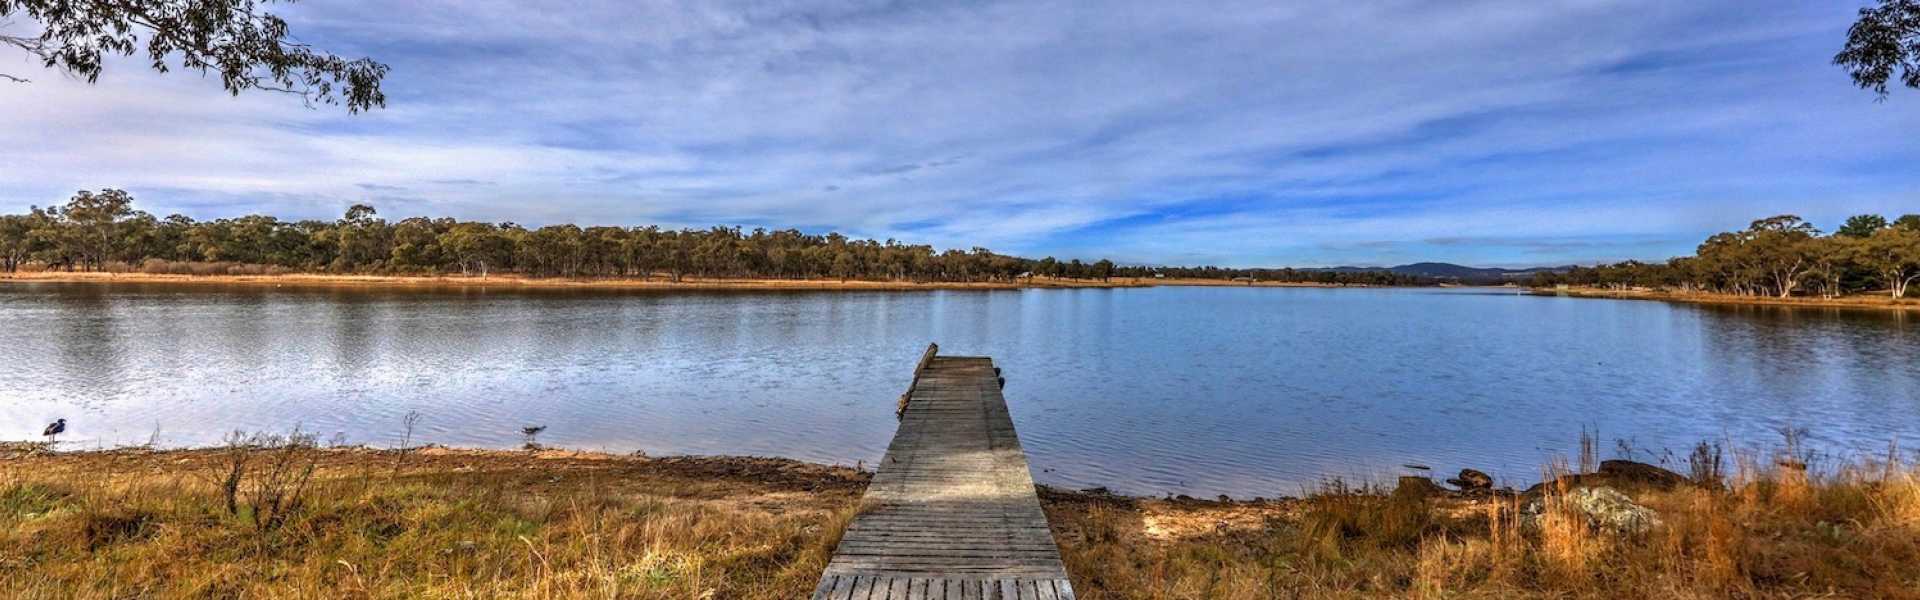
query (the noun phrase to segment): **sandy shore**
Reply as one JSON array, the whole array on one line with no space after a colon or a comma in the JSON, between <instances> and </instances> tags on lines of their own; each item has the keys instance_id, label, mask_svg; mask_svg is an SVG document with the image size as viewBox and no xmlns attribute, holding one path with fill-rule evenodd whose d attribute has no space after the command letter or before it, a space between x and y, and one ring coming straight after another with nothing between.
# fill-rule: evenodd
<instances>
[{"instance_id":1,"label":"sandy shore","mask_svg":"<svg viewBox=\"0 0 1920 600\"><path fill-rule=\"evenodd\" d=\"M1851 296L1836 298L1795 297L1791 298L1763 297L1700 293L1694 294L1644 290L1611 290L1596 288L1573 288L1562 290L1546 288L1534 288L1531 293L1544 296L1568 296L1572 297L1645 300L1717 305L1780 306L1801 307L1892 310L1920 310L1920 299L1893 299L1884 295L1876 296Z\"/></svg>"}]
</instances>

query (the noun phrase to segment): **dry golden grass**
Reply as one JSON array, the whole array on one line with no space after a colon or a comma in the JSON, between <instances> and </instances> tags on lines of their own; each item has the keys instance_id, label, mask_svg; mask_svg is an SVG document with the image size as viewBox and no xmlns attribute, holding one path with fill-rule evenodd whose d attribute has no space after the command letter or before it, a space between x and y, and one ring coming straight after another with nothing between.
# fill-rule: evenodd
<instances>
[{"instance_id":1,"label":"dry golden grass","mask_svg":"<svg viewBox=\"0 0 1920 600\"><path fill-rule=\"evenodd\" d=\"M797 598L809 593L846 524L855 516L866 477L850 470L768 459L620 457L564 452L323 450L315 483L282 527L262 531L247 510L229 514L211 474L221 462L219 451L0 454L0 597L20 598ZM1258 502L1159 500L1043 490L1044 502L1080 597L1089 599L1204 598L1920 598L1920 471L1887 460L1812 471L1749 458L1718 486L1621 489L1660 514L1662 524L1641 535L1602 532L1559 507L1562 490L1547 487L1543 517L1526 521L1518 497L1469 498L1404 489L1385 492L1330 486L1308 499Z\"/></svg>"},{"instance_id":2,"label":"dry golden grass","mask_svg":"<svg viewBox=\"0 0 1920 600\"><path fill-rule=\"evenodd\" d=\"M1561 295L1578 297L1649 300L1717 305L1776 306L1819 308L1920 310L1920 299L1911 298L1895 299L1884 293L1851 295L1837 298L1809 297L1782 298L1766 296L1744 296L1714 293L1688 293L1653 290L1616 290L1600 288L1575 287L1564 290L1537 287L1532 292L1539 295Z\"/></svg>"},{"instance_id":3,"label":"dry golden grass","mask_svg":"<svg viewBox=\"0 0 1920 600\"><path fill-rule=\"evenodd\" d=\"M518 598L792 598L810 591L853 510L865 479L849 470L762 459L660 459L518 453L448 453L408 457L396 473L396 455L358 450L319 452L320 476L286 524L263 532L247 512L229 513L209 473L220 459L211 452L69 455L0 460L0 588L8 598Z\"/></svg>"},{"instance_id":4,"label":"dry golden grass","mask_svg":"<svg viewBox=\"0 0 1920 600\"><path fill-rule=\"evenodd\" d=\"M1266 505L1270 516L1257 525L1200 522L1178 531L1159 524L1185 514L1208 515L1221 511L1220 504L1054 494L1047 506L1080 597L1090 599L1181 598L1920 598L1920 472L1896 464L1856 464L1821 475L1790 467L1748 465L1725 485L1622 490L1660 514L1663 524L1640 535L1603 531L1562 507L1560 492L1549 486L1541 495L1547 510L1532 524L1520 516L1523 497L1470 498L1424 495L1405 489L1386 494L1333 487L1309 499Z\"/></svg>"}]
</instances>

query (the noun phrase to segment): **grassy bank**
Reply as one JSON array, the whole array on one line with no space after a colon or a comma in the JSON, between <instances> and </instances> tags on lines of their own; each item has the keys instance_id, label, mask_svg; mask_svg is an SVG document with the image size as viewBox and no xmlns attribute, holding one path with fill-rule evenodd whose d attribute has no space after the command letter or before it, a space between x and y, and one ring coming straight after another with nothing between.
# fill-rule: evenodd
<instances>
[{"instance_id":1,"label":"grassy bank","mask_svg":"<svg viewBox=\"0 0 1920 600\"><path fill-rule=\"evenodd\" d=\"M1598 288L1575 287L1569 289L1535 288L1531 290L1533 294L1551 296L1567 296L1589 298L1631 299L1723 305L1776 306L1897 310L1920 310L1920 299L1909 298L1894 299L1884 294L1874 295L1854 295L1832 298L1810 297L1792 297L1786 298L1708 293L1690 293L1655 290L1617 290Z\"/></svg>"},{"instance_id":2,"label":"grassy bank","mask_svg":"<svg viewBox=\"0 0 1920 600\"><path fill-rule=\"evenodd\" d=\"M310 459L314 474L297 493L285 484L278 509L272 503L275 450L253 450L251 471L238 486L232 510L223 491L235 455L225 451L113 452L41 455L0 461L0 587L8 598L237 597L363 598L442 597L513 597L790 598L812 586L864 486L865 476L846 469L762 459L650 459L564 452L519 453L425 450L405 454L357 449L307 449L289 473L299 474Z\"/></svg>"},{"instance_id":3,"label":"grassy bank","mask_svg":"<svg viewBox=\"0 0 1920 600\"><path fill-rule=\"evenodd\" d=\"M13 598L213 597L389 598L517 597L534 598L804 598L858 504L867 476L852 470L770 459L633 457L569 452L332 449L55 453L17 447L0 451L0 588ZM1148 499L1044 489L1042 500L1082 598L1477 598L1660 598L1920 597L1920 478L1907 466L1875 463L1808 471L1743 459L1717 485L1649 485L1623 480L1602 480L1658 514L1659 524L1637 534L1597 528L1571 508L1572 487L1549 486L1536 496L1455 494L1407 484L1389 493L1330 486L1311 498L1253 502ZM249 464L229 505L225 491L236 456ZM1533 497L1544 497L1542 518L1523 517Z\"/></svg>"}]
</instances>

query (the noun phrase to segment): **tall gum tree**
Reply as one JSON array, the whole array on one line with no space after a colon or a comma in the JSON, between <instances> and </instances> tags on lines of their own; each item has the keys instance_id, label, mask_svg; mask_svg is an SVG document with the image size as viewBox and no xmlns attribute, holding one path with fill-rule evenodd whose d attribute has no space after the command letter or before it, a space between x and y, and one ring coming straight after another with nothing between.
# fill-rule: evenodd
<instances>
[{"instance_id":1,"label":"tall gum tree","mask_svg":"<svg viewBox=\"0 0 1920 600\"><path fill-rule=\"evenodd\" d=\"M97 193L88 191L80 191L58 212L72 227L70 234L80 259L90 270L100 270L113 256L117 247L124 241L120 223L135 216L132 206L133 199L126 191L115 189L104 189Z\"/></svg>"},{"instance_id":2,"label":"tall gum tree","mask_svg":"<svg viewBox=\"0 0 1920 600\"><path fill-rule=\"evenodd\" d=\"M1753 222L1748 231L1748 242L1756 264L1769 282L1772 289L1781 298L1789 298L1814 266L1811 244L1820 231L1796 215L1780 215Z\"/></svg>"},{"instance_id":3,"label":"tall gum tree","mask_svg":"<svg viewBox=\"0 0 1920 600\"><path fill-rule=\"evenodd\" d=\"M1876 278L1886 286L1891 297L1895 299L1903 298L1911 285L1920 279L1920 231L1901 227L1890 227L1879 231L1859 244L1857 261L1874 272Z\"/></svg>"}]
</instances>

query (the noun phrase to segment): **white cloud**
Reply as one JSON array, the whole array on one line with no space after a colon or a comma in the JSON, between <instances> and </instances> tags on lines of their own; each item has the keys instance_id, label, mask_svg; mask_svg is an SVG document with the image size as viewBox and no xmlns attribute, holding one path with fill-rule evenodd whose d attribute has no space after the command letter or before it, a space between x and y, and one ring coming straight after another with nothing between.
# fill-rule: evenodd
<instances>
[{"instance_id":1,"label":"white cloud","mask_svg":"<svg viewBox=\"0 0 1920 600\"><path fill-rule=\"evenodd\" d=\"M1228 262L1359 262L1371 255L1339 241L1414 241L1445 236L1688 236L1781 209L1824 216L1910 205L1919 178L1886 166L1912 163L1920 121L1906 95L1876 105L1826 62L1852 13L1846 6L1729 2L1209 3L673 3L298 3L286 14L306 42L391 63L390 108L357 117L267 93L228 98L214 82L179 73L161 77L125 60L94 86L42 73L32 85L0 87L0 210L57 202L76 188L129 187L149 209L215 217L248 210L310 218L377 196L385 214L441 213L471 219L684 225L743 222L837 228L856 234L1035 253L1072 251L1156 262L1203 256ZM1656 254L1674 249L1625 242L1593 251ZM1507 249L1491 258L1530 259Z\"/></svg>"}]
</instances>

